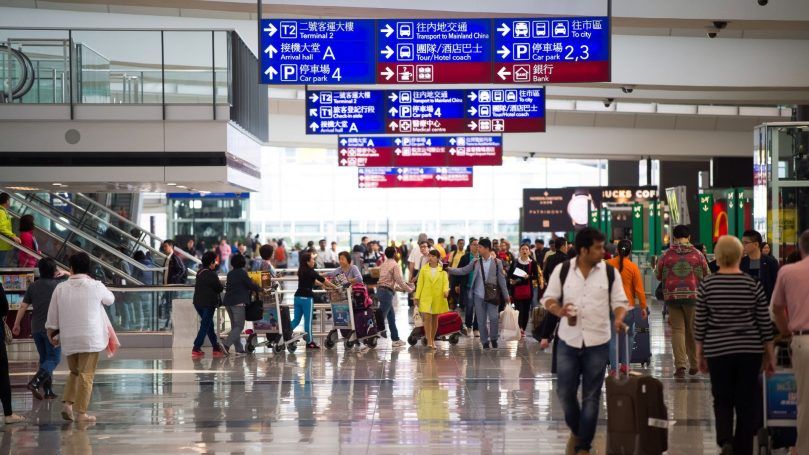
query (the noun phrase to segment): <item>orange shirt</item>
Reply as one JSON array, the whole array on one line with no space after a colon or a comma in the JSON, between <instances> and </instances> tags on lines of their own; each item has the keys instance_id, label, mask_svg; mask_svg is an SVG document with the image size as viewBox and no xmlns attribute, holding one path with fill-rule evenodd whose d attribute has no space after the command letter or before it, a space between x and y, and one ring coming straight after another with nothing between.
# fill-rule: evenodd
<instances>
[{"instance_id":1,"label":"orange shirt","mask_svg":"<svg viewBox=\"0 0 809 455\"><path fill-rule=\"evenodd\" d=\"M643 286L640 270L637 265L627 258L624 258L623 267L621 274L621 278L623 286L631 308L635 305L636 298L640 300L642 310L647 308L646 296ZM605 261L618 271L619 256Z\"/></svg>"}]
</instances>

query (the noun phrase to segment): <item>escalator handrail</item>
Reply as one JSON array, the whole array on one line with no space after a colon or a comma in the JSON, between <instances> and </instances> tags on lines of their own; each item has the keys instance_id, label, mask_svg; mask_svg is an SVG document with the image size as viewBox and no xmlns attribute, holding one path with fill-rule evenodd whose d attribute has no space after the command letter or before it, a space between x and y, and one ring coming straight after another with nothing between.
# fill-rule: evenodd
<instances>
[{"instance_id":1,"label":"escalator handrail","mask_svg":"<svg viewBox=\"0 0 809 455\"><path fill-rule=\"evenodd\" d=\"M62 225L68 230L98 247L110 254L145 272L161 272L165 273L168 267L147 267L127 255L122 254L116 249L110 247L92 236L87 235L68 223L55 219L51 215L40 208L33 205L26 205L16 193L8 193L12 199L37 212L52 222ZM20 214L8 211L19 218Z\"/></svg>"},{"instance_id":2,"label":"escalator handrail","mask_svg":"<svg viewBox=\"0 0 809 455\"><path fill-rule=\"evenodd\" d=\"M87 214L99 222L107 226L108 229L111 228L123 235L127 239L133 241L140 246L148 250L161 259L165 259L165 254L153 248L149 245L142 243L132 235L116 226L109 221L102 219L90 211L55 193L49 193L51 197L55 197L61 201L72 206L78 210L87 211ZM42 201L38 197L37 200ZM137 228L141 230L143 229Z\"/></svg>"},{"instance_id":3,"label":"escalator handrail","mask_svg":"<svg viewBox=\"0 0 809 455\"><path fill-rule=\"evenodd\" d=\"M72 193L84 199L90 203L106 212L112 216L129 224L143 232L150 237L162 244L165 240L153 233L140 227L130 220L118 214L118 213L99 203L83 193ZM175 247L176 250L179 250L180 254L184 259L189 260L197 264L201 264L201 260L198 258L180 249Z\"/></svg>"},{"instance_id":4,"label":"escalator handrail","mask_svg":"<svg viewBox=\"0 0 809 455\"><path fill-rule=\"evenodd\" d=\"M0 241L3 241L9 244L14 248L27 254L37 259L38 261L48 256L41 254L38 252L30 249L19 243L15 242L10 238L0 233ZM51 257L56 264L58 269L64 272L68 272L69 268L68 266Z\"/></svg>"},{"instance_id":5,"label":"escalator handrail","mask_svg":"<svg viewBox=\"0 0 809 455\"><path fill-rule=\"evenodd\" d=\"M70 248L76 251L83 252L89 256L92 261L96 262L106 269L115 273L128 280L130 280L135 284L142 284L142 282L132 276L96 257L81 247L70 243ZM35 226L38 231L38 235L44 235L59 242L66 242L66 240L61 238L55 234L46 230L39 226ZM67 271L70 267L62 263L52 256L37 254L39 260L43 257L50 257L56 261L58 265L62 266ZM27 249L27 248L12 241L7 242L20 249ZM11 211L7 211L11 216L19 219L19 215ZM0 235L5 240L6 238Z\"/></svg>"}]
</instances>

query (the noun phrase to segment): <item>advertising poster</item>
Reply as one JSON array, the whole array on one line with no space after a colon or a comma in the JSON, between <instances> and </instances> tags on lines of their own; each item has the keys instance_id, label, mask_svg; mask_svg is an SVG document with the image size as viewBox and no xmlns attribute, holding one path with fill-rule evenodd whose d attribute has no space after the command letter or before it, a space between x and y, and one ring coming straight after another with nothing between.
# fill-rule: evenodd
<instances>
[{"instance_id":1,"label":"advertising poster","mask_svg":"<svg viewBox=\"0 0 809 455\"><path fill-rule=\"evenodd\" d=\"M767 416L768 420L797 420L797 386L793 372L778 371L775 375L767 378Z\"/></svg>"},{"instance_id":2,"label":"advertising poster","mask_svg":"<svg viewBox=\"0 0 809 455\"><path fill-rule=\"evenodd\" d=\"M277 307L273 305L268 307L265 306L263 316L261 320L255 321L253 323L255 330L265 333L280 333L280 319Z\"/></svg>"},{"instance_id":3,"label":"advertising poster","mask_svg":"<svg viewBox=\"0 0 809 455\"><path fill-rule=\"evenodd\" d=\"M331 303L333 324L334 329L352 329L351 324L351 302L345 301L346 302Z\"/></svg>"}]
</instances>

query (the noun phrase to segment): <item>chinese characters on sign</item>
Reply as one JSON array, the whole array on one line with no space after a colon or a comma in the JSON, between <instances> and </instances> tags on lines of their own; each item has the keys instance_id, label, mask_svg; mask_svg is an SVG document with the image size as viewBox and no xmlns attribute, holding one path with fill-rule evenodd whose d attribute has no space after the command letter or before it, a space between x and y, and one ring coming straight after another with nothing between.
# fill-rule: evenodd
<instances>
[{"instance_id":1,"label":"chinese characters on sign","mask_svg":"<svg viewBox=\"0 0 809 455\"><path fill-rule=\"evenodd\" d=\"M434 188L439 187L444 188L473 187L473 167L421 167L417 168L389 167L373 168L358 168L358 184L360 188Z\"/></svg>"},{"instance_id":2,"label":"chinese characters on sign","mask_svg":"<svg viewBox=\"0 0 809 455\"><path fill-rule=\"evenodd\" d=\"M498 166L502 164L502 138L498 136L415 136L393 137L338 137L338 165L353 167L441 167Z\"/></svg>"}]
</instances>

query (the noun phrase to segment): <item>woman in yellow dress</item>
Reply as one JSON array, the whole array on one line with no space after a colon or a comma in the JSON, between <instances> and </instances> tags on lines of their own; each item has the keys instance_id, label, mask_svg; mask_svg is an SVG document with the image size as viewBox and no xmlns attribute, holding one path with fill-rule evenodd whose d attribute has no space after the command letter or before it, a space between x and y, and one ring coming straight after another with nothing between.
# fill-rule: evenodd
<instances>
[{"instance_id":1,"label":"woman in yellow dress","mask_svg":"<svg viewBox=\"0 0 809 455\"><path fill-rule=\"evenodd\" d=\"M414 299L422 316L426 340L429 348L436 349L435 338L437 332L438 318L440 314L448 312L449 279L447 274L443 269L440 263L440 252L434 249L429 252L427 265L422 268L418 276L417 287Z\"/></svg>"}]
</instances>

